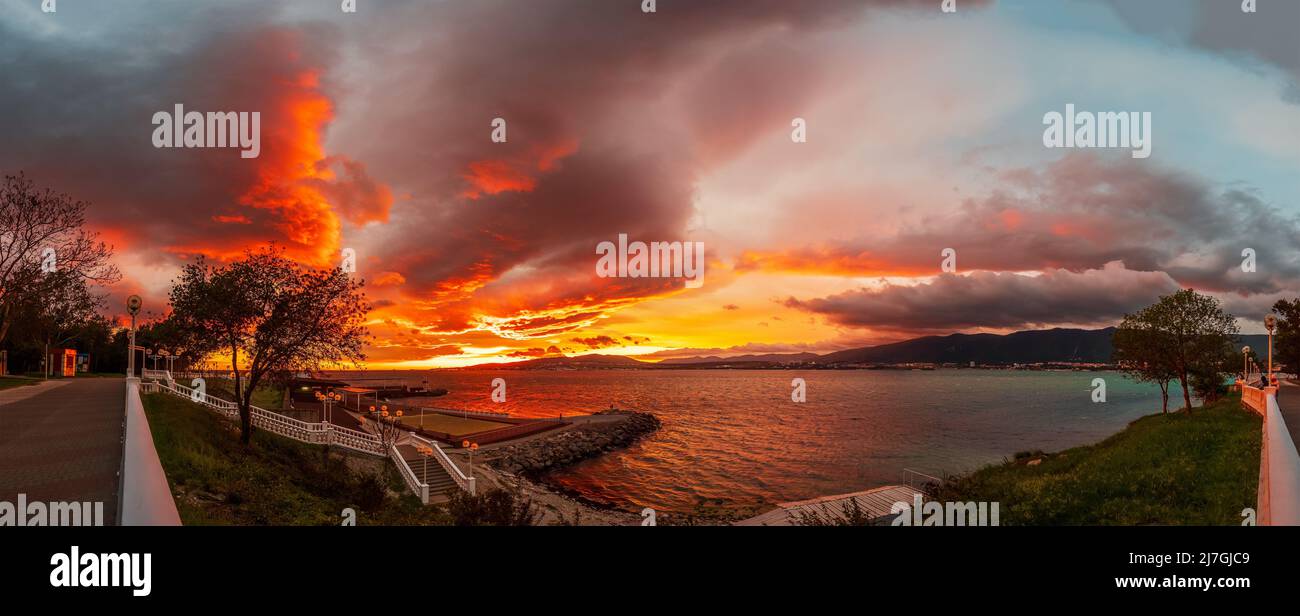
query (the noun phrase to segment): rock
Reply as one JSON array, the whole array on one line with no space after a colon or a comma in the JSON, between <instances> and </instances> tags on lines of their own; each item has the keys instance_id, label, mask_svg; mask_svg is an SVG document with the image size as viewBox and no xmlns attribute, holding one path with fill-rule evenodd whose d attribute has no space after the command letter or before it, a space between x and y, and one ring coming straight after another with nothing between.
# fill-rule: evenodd
<instances>
[{"instance_id":1,"label":"rock","mask_svg":"<svg viewBox=\"0 0 1300 616\"><path fill-rule=\"evenodd\" d=\"M632 411L610 410L596 413L600 415L619 415L624 418L620 421L583 424L561 432L523 443L502 447L488 463L507 472L537 474L581 461L629 445L661 427L661 421L652 414Z\"/></svg>"}]
</instances>

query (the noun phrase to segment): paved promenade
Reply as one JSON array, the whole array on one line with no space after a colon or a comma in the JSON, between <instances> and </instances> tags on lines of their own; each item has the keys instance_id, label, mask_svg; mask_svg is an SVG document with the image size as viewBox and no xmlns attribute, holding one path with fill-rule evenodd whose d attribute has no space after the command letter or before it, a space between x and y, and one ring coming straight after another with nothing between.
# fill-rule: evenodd
<instances>
[{"instance_id":1,"label":"paved promenade","mask_svg":"<svg viewBox=\"0 0 1300 616\"><path fill-rule=\"evenodd\" d=\"M26 493L28 501L103 501L106 526L116 523L118 479L122 450L121 438L125 404L124 380L120 378L77 378L0 391L0 501L16 502L18 493Z\"/></svg>"},{"instance_id":2,"label":"paved promenade","mask_svg":"<svg viewBox=\"0 0 1300 616\"><path fill-rule=\"evenodd\" d=\"M1278 405L1293 442L1300 448L1300 386L1290 381L1283 381L1276 396Z\"/></svg>"}]
</instances>

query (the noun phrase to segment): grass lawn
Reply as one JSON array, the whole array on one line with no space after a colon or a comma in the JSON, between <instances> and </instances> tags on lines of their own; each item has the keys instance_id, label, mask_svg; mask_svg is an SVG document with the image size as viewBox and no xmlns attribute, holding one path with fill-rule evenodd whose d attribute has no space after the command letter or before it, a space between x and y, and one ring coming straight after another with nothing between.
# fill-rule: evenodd
<instances>
[{"instance_id":1,"label":"grass lawn","mask_svg":"<svg viewBox=\"0 0 1300 616\"><path fill-rule=\"evenodd\" d=\"M474 418L459 417L437 413L425 413L422 421L418 411L413 411L402 418L402 422L410 426L421 426L425 429L437 432L441 432L456 436L481 432L511 426L511 424Z\"/></svg>"},{"instance_id":2,"label":"grass lawn","mask_svg":"<svg viewBox=\"0 0 1300 616\"><path fill-rule=\"evenodd\" d=\"M449 525L453 521L442 508L423 506L407 489L389 460L341 451L337 448L327 454L326 447L301 443L260 430L254 432L250 447L240 445L236 425L185 399L165 394L146 394L143 399L153 437L184 525L338 525L344 508L355 508L358 525Z\"/></svg>"},{"instance_id":3,"label":"grass lawn","mask_svg":"<svg viewBox=\"0 0 1300 616\"><path fill-rule=\"evenodd\" d=\"M39 382L39 380L22 378L8 377L0 377L0 390L24 386L33 385Z\"/></svg>"},{"instance_id":4,"label":"grass lawn","mask_svg":"<svg viewBox=\"0 0 1300 616\"><path fill-rule=\"evenodd\" d=\"M1095 445L1074 448L1055 454L1017 454L1016 460L984 468L951 481L939 490L935 500L1000 502L1000 524L1009 525L1240 525L1242 509L1256 506L1261 440L1261 418L1241 406L1239 396L1234 396L1195 410L1190 414L1151 415L1134 421L1123 431Z\"/></svg>"},{"instance_id":5,"label":"grass lawn","mask_svg":"<svg viewBox=\"0 0 1300 616\"><path fill-rule=\"evenodd\" d=\"M283 408L284 388L265 384L260 386L253 392L252 405L271 410L279 410ZM206 382L207 393L231 401L237 400L234 394L234 383L232 379L218 378L208 378ZM190 383L183 380L177 381L186 386L190 386Z\"/></svg>"}]
</instances>

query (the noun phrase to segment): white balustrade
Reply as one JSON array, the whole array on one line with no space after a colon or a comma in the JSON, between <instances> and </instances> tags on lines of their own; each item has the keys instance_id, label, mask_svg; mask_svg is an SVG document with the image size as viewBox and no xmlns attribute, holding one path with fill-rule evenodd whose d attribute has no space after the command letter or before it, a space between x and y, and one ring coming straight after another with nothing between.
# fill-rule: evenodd
<instances>
[{"instance_id":1,"label":"white balustrade","mask_svg":"<svg viewBox=\"0 0 1300 616\"><path fill-rule=\"evenodd\" d=\"M427 504L429 499L428 485L421 482L399 453L395 443L386 453L382 440L374 434L324 422L307 422L256 406L250 406L251 422L254 427L299 441L313 444L336 445L364 453L392 458L404 480L421 501ZM167 371L146 371L145 378L156 379L140 384L144 392L165 392L197 402L233 420L239 419L239 408L237 403L206 394L197 395L194 389L173 381ZM449 474L458 486L472 494L476 492L476 480L462 473L436 443L409 433L403 440L413 438L434 449L436 460Z\"/></svg>"}]
</instances>

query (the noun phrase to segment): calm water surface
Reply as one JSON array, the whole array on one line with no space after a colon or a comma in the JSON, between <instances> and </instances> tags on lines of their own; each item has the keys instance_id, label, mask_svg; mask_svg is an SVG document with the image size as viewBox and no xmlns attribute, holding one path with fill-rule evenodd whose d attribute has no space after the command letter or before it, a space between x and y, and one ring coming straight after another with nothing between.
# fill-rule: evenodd
<instances>
[{"instance_id":1,"label":"calm water surface","mask_svg":"<svg viewBox=\"0 0 1300 616\"><path fill-rule=\"evenodd\" d=\"M369 372L368 377L405 375L413 384L427 377L430 387L445 387L452 393L436 400L437 406L502 411L525 417L552 417L616 407L652 412L662 420L664 428L632 447L575 465L549 476L552 483L592 501L633 511L648 506L663 511L690 511L703 501L722 506L743 508L859 490L904 480L904 467L936 475L970 470L1028 449L1057 450L1102 440L1138 417L1159 411L1159 389L1130 382L1117 373L972 370L886 371L615 370L611 371L495 371ZM498 376L507 380L507 403L497 404L490 400L491 381ZM807 402L791 402L791 378L807 380ZM1107 403L1091 402L1092 379L1106 378Z\"/></svg>"}]
</instances>

